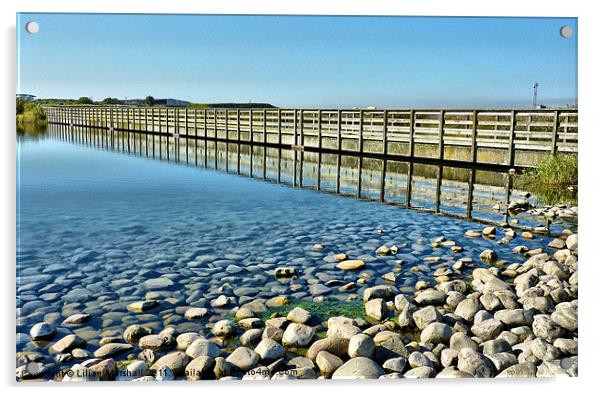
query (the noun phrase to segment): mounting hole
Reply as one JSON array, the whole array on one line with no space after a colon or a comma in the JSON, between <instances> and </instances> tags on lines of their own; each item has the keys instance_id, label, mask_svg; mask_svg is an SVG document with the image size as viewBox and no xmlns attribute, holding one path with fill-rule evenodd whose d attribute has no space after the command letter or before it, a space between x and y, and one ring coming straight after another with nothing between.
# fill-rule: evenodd
<instances>
[{"instance_id":1,"label":"mounting hole","mask_svg":"<svg viewBox=\"0 0 602 395\"><path fill-rule=\"evenodd\" d=\"M572 37L573 33L573 30L571 26L565 25L560 28L560 34L562 38L568 38Z\"/></svg>"},{"instance_id":2,"label":"mounting hole","mask_svg":"<svg viewBox=\"0 0 602 395\"><path fill-rule=\"evenodd\" d=\"M32 21L30 21L26 23L25 28L26 31L31 34L35 34L39 32L40 27L38 22Z\"/></svg>"}]
</instances>

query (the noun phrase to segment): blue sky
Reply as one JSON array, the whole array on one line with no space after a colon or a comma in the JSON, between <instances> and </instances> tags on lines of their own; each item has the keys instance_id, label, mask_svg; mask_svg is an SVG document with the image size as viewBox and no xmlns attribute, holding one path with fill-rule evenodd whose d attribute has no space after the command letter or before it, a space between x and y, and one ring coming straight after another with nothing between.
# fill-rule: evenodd
<instances>
[{"instance_id":1,"label":"blue sky","mask_svg":"<svg viewBox=\"0 0 602 395\"><path fill-rule=\"evenodd\" d=\"M18 42L18 91L44 97L69 97L92 96L96 101L107 97L136 98L152 95L157 98L169 97L198 102L267 102L283 107L526 107L531 106L533 82L540 82L539 102L550 105L575 104L577 99L577 21L573 18L342 17L306 16L124 15L92 14L21 14L17 16ZM24 26L31 19L40 23L40 31L35 35L25 33ZM562 25L571 25L575 33L570 39L562 38L558 32Z\"/></svg>"}]
</instances>

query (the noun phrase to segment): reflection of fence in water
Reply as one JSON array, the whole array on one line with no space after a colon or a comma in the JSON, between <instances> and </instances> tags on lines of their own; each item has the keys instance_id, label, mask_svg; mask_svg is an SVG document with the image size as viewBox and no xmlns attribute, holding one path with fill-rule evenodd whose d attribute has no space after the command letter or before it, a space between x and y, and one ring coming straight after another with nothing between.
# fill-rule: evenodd
<instances>
[{"instance_id":1,"label":"reflection of fence in water","mask_svg":"<svg viewBox=\"0 0 602 395\"><path fill-rule=\"evenodd\" d=\"M449 166L415 163L314 152L307 152L238 143L229 143L138 132L51 125L50 134L64 140L141 156L182 163L290 185L294 187L317 189L321 191L377 201L487 222L507 221L507 215L491 211L492 206L506 202L510 197L511 188L507 174L470 168L453 168Z\"/></svg>"}]
</instances>

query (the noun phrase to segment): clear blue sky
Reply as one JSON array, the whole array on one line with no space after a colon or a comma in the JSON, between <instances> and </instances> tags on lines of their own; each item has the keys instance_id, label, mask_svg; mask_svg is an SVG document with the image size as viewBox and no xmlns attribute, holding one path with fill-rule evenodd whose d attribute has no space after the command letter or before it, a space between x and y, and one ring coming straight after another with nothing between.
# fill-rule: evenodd
<instances>
[{"instance_id":1,"label":"clear blue sky","mask_svg":"<svg viewBox=\"0 0 602 395\"><path fill-rule=\"evenodd\" d=\"M527 107L531 105L533 82L540 83L540 103L551 105L576 104L577 90L577 20L573 18L472 18L404 17L246 16L65 14L19 14L17 18L19 62L19 92L45 97L69 97L92 96L96 101L106 97L139 98L150 94L157 98L169 97L198 102L268 102L281 107L361 107L373 105L380 107ZM32 36L24 31L25 23L31 20L40 22L40 32ZM565 39L558 34L561 25L571 25L574 31L573 38Z\"/></svg>"}]
</instances>

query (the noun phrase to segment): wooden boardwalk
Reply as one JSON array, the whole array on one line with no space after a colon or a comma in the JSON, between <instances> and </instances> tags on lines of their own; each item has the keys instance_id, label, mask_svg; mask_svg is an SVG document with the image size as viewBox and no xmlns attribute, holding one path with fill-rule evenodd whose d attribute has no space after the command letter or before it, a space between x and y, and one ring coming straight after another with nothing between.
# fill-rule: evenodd
<instances>
[{"instance_id":1,"label":"wooden boardwalk","mask_svg":"<svg viewBox=\"0 0 602 395\"><path fill-rule=\"evenodd\" d=\"M199 139L253 144L307 151L326 152L427 163L443 163L455 166L484 168L501 171L533 166L550 154L563 153L576 153L578 149L578 111L574 109L555 109L527 110L509 109L495 110L473 109L237 109L97 106L44 107L50 123L133 131L172 136L176 138Z\"/></svg>"}]
</instances>

